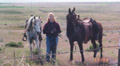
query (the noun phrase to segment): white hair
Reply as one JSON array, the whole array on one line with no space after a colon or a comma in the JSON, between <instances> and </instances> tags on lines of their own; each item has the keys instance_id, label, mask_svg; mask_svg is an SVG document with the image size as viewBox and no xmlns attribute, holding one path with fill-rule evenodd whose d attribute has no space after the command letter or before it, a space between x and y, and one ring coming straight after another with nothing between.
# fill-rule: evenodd
<instances>
[{"instance_id":1,"label":"white hair","mask_svg":"<svg viewBox=\"0 0 120 66\"><path fill-rule=\"evenodd\" d=\"M31 17L30 17L27 23L26 30L28 30L30 25L31 20L35 17L33 16Z\"/></svg>"}]
</instances>

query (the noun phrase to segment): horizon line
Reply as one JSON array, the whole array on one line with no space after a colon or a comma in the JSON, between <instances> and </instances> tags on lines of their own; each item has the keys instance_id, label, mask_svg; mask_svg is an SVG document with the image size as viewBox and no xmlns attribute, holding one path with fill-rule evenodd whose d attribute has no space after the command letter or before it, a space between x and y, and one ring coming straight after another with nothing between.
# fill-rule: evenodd
<instances>
[{"instance_id":1,"label":"horizon line","mask_svg":"<svg viewBox=\"0 0 120 66\"><path fill-rule=\"evenodd\" d=\"M93 2L0 2L1 3L111 3L120 2L120 1L108 1L104 2L106 1L95 2L91 1Z\"/></svg>"}]
</instances>

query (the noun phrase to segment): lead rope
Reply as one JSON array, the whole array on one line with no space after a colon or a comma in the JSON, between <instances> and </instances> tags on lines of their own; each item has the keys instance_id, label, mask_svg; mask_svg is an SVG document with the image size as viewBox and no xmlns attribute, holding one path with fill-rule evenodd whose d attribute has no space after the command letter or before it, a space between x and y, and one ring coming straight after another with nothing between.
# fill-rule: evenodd
<instances>
[{"instance_id":1,"label":"lead rope","mask_svg":"<svg viewBox=\"0 0 120 66\"><path fill-rule=\"evenodd\" d=\"M64 38L65 37L61 34L57 35L66 42L68 42L68 40Z\"/></svg>"}]
</instances>

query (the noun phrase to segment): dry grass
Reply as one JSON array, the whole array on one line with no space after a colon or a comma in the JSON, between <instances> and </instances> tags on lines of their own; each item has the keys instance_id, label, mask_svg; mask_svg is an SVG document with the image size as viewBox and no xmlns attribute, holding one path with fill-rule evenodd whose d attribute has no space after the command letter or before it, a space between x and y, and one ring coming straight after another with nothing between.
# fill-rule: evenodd
<instances>
[{"instance_id":1,"label":"dry grass","mask_svg":"<svg viewBox=\"0 0 120 66\"><path fill-rule=\"evenodd\" d=\"M13 41L14 42L22 42L22 38L23 28L25 20L29 18L31 14L33 14L37 16L41 16L43 23L42 25L44 25L46 21L47 15L50 12L54 12L57 18L57 20L60 24L61 25L62 33L65 37L65 39L67 39L65 29L66 31L66 15L69 7L70 8L76 7L76 13L80 15L82 19L85 17L91 17L102 23L104 28L104 31L109 30L119 30L120 18L119 20L120 14L119 16L120 7L119 9L120 4L118 3L38 3L32 4L32 6L31 8L31 4L21 4L17 3L19 4L0 4L0 6L7 6L7 7L1 8L0 9L0 31L1 31L0 35L0 39L2 39L2 42L0 42L0 46L4 45L9 42ZM78 63L73 63L69 61L69 53L67 54L63 54L57 55L57 61L59 66L83 66L80 62L81 62L81 56L79 52L75 53L74 54L74 60ZM3 53L0 53L0 58L14 57L13 56L13 51L16 51L16 56L29 55L29 44L26 43L28 42L23 42L24 44L24 48L13 48L7 47ZM103 33L107 35L103 37L103 46L116 45L118 45L119 34L117 33L105 32ZM109 59L109 63L113 62L116 63L117 61L118 49L114 48L104 48L103 53L104 57L105 57ZM58 48L57 51L60 52L69 51L70 49L69 43L64 41L63 39L59 38ZM85 52L84 55L85 55L86 63L84 66L89 66L96 65L96 66L99 64L96 62L90 60L94 60L92 52ZM0 60L0 64L1 64L6 61L6 65L3 66L11 66L11 63L13 63L13 60L5 59L7 60ZM43 35L43 39L42 46L43 54L45 54L46 48L45 39L45 35ZM84 44L84 50L88 48L91 43L89 42L88 44ZM36 63L32 62L31 61L31 66L38 66ZM48 66L50 65L46 63L44 66ZM76 43L77 50L79 50L78 46ZM99 55L100 55L98 52L97 56L99 59ZM18 6L23 7L21 8L17 8L17 7ZM16 6L16 7L12 7L11 8L12 5ZM24 61L27 65L26 60L24 60ZM17 64L21 60L18 60ZM8 6L10 6L9 8ZM91 64L93 65L89 65Z\"/></svg>"}]
</instances>

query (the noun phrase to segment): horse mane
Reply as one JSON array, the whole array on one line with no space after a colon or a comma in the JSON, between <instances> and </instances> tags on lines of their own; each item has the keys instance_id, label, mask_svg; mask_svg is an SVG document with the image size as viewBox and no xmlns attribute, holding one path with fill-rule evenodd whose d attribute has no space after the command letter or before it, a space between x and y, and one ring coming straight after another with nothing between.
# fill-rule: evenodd
<instances>
[{"instance_id":1,"label":"horse mane","mask_svg":"<svg viewBox=\"0 0 120 66\"><path fill-rule=\"evenodd\" d=\"M35 16L33 16L29 18L27 23L26 30L29 30L30 29L32 25L32 21L34 17Z\"/></svg>"}]
</instances>

